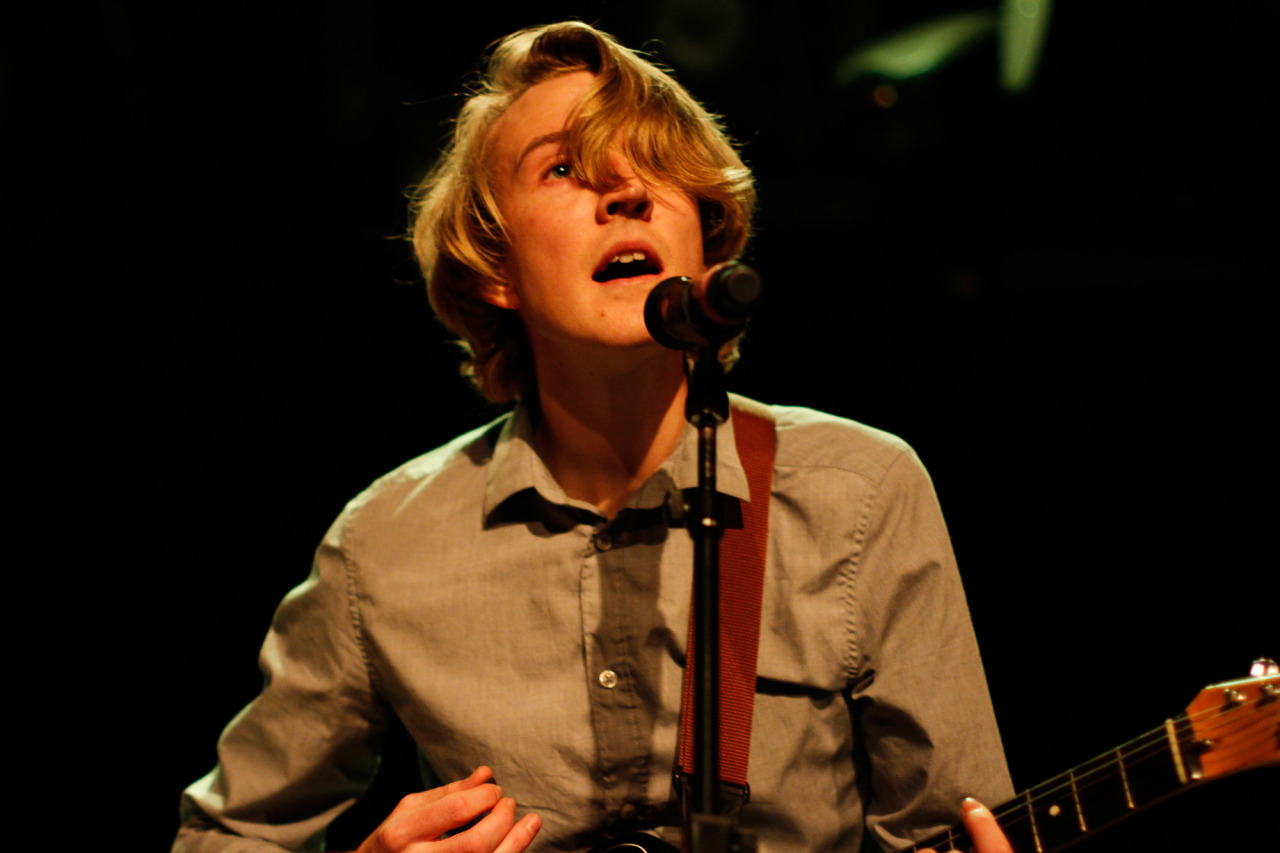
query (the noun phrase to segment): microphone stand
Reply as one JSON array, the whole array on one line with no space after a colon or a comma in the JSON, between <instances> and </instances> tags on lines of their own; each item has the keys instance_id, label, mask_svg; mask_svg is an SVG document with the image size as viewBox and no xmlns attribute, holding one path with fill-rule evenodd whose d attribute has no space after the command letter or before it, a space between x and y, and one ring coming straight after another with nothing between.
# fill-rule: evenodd
<instances>
[{"instance_id":1,"label":"microphone stand","mask_svg":"<svg viewBox=\"0 0 1280 853\"><path fill-rule=\"evenodd\" d=\"M741 321L736 324L713 322L699 307L688 278L671 278L657 285L646 301L645 318L647 328L658 343L687 353L685 362L687 381L686 417L698 435L698 486L685 495L678 516L694 541L693 594L694 641L693 778L683 780L684 822L682 837L684 853L754 853L754 840L737 832L734 818L725 814L721 803L719 709L720 653L719 613L720 543L725 521L724 503L716 487L717 428L730 417L724 367L718 358L721 347L739 333L760 299L760 277L746 265L734 264L720 269L707 284L708 302L720 316Z\"/></svg>"},{"instance_id":2,"label":"microphone stand","mask_svg":"<svg viewBox=\"0 0 1280 853\"><path fill-rule=\"evenodd\" d=\"M718 426L728 418L728 400L724 371L718 359L718 345L698 346L697 355L687 362L688 388L685 416L698 433L698 485L686 511L686 527L694 543L694 633L696 678L694 684L694 772L685 821L686 853L720 853L728 849L731 823L719 813L719 548L724 522L723 503L716 489L716 446Z\"/></svg>"},{"instance_id":3,"label":"microphone stand","mask_svg":"<svg viewBox=\"0 0 1280 853\"><path fill-rule=\"evenodd\" d=\"M717 429L728 418L729 406L724 369L718 357L721 344L714 342L698 346L695 355L685 361L688 384L686 417L698 434L698 485L686 499L683 518L694 545L693 592L695 672L693 696L694 753L693 778L685 780L686 786L683 838L684 853L724 853L755 848L736 831L734 818L723 814L719 763L720 677L719 589L720 575L719 549L725 521L724 501L716 488Z\"/></svg>"}]
</instances>

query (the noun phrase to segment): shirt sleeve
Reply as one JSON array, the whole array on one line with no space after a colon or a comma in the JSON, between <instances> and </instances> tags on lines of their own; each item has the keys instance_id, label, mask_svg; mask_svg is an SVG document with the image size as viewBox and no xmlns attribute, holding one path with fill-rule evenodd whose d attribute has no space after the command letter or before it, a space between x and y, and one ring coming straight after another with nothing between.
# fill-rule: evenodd
<instances>
[{"instance_id":1,"label":"shirt sleeve","mask_svg":"<svg viewBox=\"0 0 1280 853\"><path fill-rule=\"evenodd\" d=\"M991 805L1009 798L1013 792L967 605L950 542L931 481L914 453L907 450L890 466L870 502L858 574L853 712L871 772L870 796L865 804L866 829L884 849L892 850L959 821L961 799L972 795Z\"/></svg>"},{"instance_id":2,"label":"shirt sleeve","mask_svg":"<svg viewBox=\"0 0 1280 853\"><path fill-rule=\"evenodd\" d=\"M367 789L376 771L387 712L374 689L361 636L358 611L348 591L351 567L342 547L345 513L324 538L308 579L286 596L276 613L258 660L265 680L261 694L234 718L219 738L217 767L184 791L181 808L182 825L173 847L175 853L209 853L213 851L322 850L325 827Z\"/></svg>"}]
</instances>

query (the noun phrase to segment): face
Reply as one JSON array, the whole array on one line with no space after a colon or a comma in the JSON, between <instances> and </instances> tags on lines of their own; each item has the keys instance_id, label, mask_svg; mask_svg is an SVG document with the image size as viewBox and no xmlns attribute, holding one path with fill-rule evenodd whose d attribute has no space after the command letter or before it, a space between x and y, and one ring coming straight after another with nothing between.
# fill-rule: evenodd
<instances>
[{"instance_id":1,"label":"face","mask_svg":"<svg viewBox=\"0 0 1280 853\"><path fill-rule=\"evenodd\" d=\"M577 181L565 156L563 141L567 118L594 78L586 71L567 74L535 85L518 98L495 124L491 167L499 205L508 226L509 249L504 269L505 281L494 284L487 297L493 304L516 310L528 331L536 359L545 358L551 348L580 353L582 345L618 348L654 347L643 321L643 302L655 283L673 276L699 277L704 271L701 224L696 200L677 189L645 187L619 152L615 163L623 182L598 192Z\"/></svg>"}]
</instances>

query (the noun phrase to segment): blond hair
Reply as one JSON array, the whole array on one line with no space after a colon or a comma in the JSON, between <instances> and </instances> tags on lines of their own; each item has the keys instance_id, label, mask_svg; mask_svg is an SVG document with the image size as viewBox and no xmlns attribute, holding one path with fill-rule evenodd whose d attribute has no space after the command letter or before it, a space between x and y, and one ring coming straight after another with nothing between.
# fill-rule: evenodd
<instances>
[{"instance_id":1,"label":"blond hair","mask_svg":"<svg viewBox=\"0 0 1280 853\"><path fill-rule=\"evenodd\" d=\"M717 120L665 71L587 23L565 22L518 31L496 43L480 84L462 106L446 149L414 195L413 242L434 312L459 341L467 356L462 371L487 399L504 403L528 393L534 386L533 357L523 325L513 311L492 305L480 296L485 284L503 280L501 269L508 243L489 170L493 125L520 95L539 82L582 69L597 75L572 115L565 147L577 178L595 189L609 188L620 181L611 164L610 151L618 144L641 181L677 187L697 199L702 222L704 261L708 265L738 257L748 241L755 201L754 180ZM734 345L725 354L730 363L738 356Z\"/></svg>"}]
</instances>

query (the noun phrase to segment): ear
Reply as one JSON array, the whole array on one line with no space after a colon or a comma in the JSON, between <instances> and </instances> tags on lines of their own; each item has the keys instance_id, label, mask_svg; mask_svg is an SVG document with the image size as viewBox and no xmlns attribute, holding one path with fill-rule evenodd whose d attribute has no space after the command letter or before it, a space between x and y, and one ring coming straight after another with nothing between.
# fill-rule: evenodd
<instances>
[{"instance_id":1,"label":"ear","mask_svg":"<svg viewBox=\"0 0 1280 853\"><path fill-rule=\"evenodd\" d=\"M480 287L478 294L482 299L490 304L500 308L515 310L520 307L520 299L515 286L506 281L494 280L485 281Z\"/></svg>"}]
</instances>

